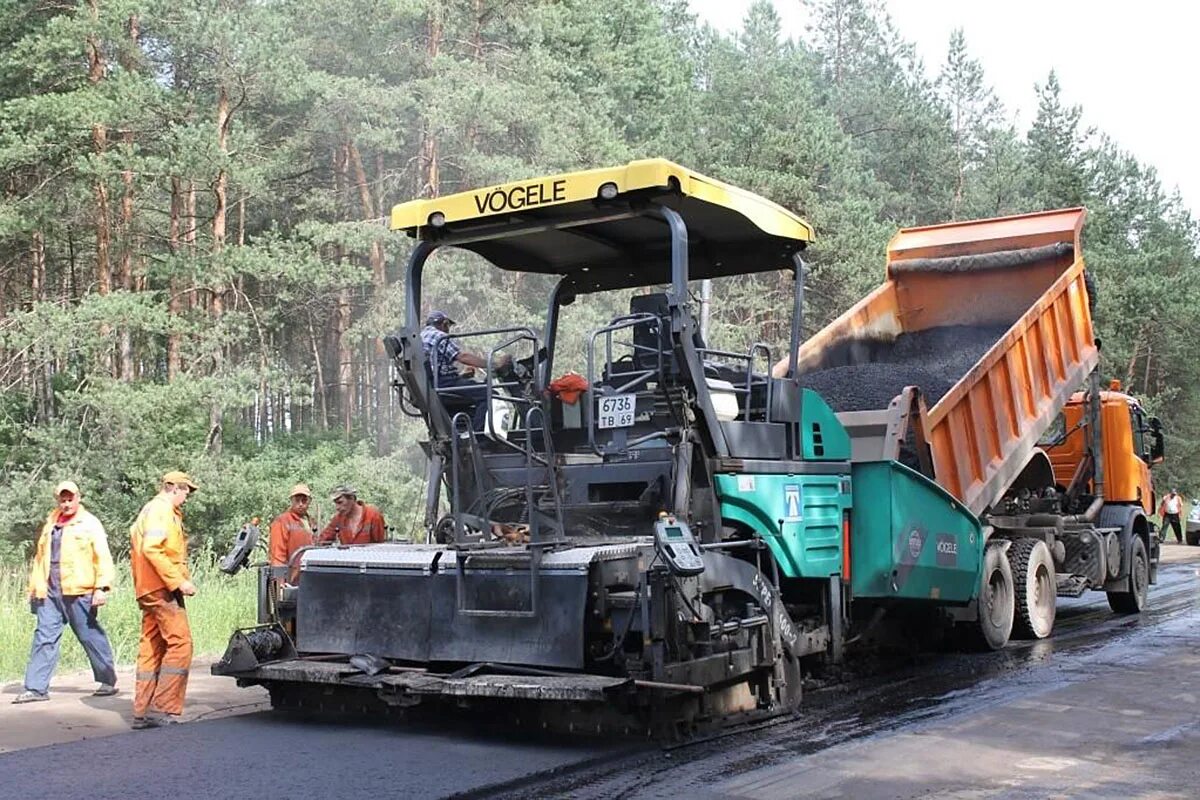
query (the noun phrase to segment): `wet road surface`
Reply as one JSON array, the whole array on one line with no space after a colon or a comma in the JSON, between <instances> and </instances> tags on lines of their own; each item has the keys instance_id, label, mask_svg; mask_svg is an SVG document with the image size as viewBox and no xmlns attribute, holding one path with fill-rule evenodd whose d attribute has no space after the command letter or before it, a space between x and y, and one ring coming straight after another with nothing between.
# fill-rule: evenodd
<instances>
[{"instance_id":1,"label":"wet road surface","mask_svg":"<svg viewBox=\"0 0 1200 800\"><path fill-rule=\"evenodd\" d=\"M282 718L267 711L248 715L185 724L15 752L0 756L0 798L118 798L122 800L190 800L194 798L390 798L437 798L622 752L621 745L572 740L536 741L527 736L502 738L446 727L328 724Z\"/></svg>"},{"instance_id":2,"label":"wet road surface","mask_svg":"<svg viewBox=\"0 0 1200 800\"><path fill-rule=\"evenodd\" d=\"M940 758L970 764L982 751L962 749L984 729L994 738L983 752L1004 761L1006 747L1028 735L1037 715L1092 702L1053 694L1073 691L1124 697L1123 684L1108 687L1086 684L1098 675L1129 676L1168 704L1149 715L1136 708L1098 708L1152 726L1141 736L1155 752L1182 758L1171 770L1186 770L1199 739L1200 684L1193 693L1164 694L1156 687L1174 680L1155 671L1167 668L1200 676L1200 579L1195 562L1163 564L1146 613L1138 617L1114 617L1101 593L1061 602L1053 640L1014 644L994 654L929 654L884 674L809 693L801 715L707 741L667 750L618 742L535 738L527 733L481 734L458 725L354 725L292 720L265 712L33 749L0 756L0 795L17 798L223 798L296 796L429 798L443 796L614 798L779 798L811 795L869 797L932 796L930 779L917 770L924 750L911 742L939 742ZM1069 757L1029 762L1064 782L1079 768L1099 775L1092 762L1072 765ZM906 784L845 770L846 761L853 760L908 772ZM1027 791L1010 783L1000 796L1047 797L1048 782ZM1081 718L1084 729L1114 725L1108 717ZM1110 796L1130 797L1131 788L1109 781ZM959 774L953 787L971 787L977 778ZM991 710L1009 708L1010 718L987 717ZM148 786L146 764L157 781Z\"/></svg>"},{"instance_id":3,"label":"wet road surface","mask_svg":"<svg viewBox=\"0 0 1200 800\"><path fill-rule=\"evenodd\" d=\"M931 654L886 674L807 694L801 716L709 742L623 758L618 762L543 781L528 781L505 792L488 791L488 797L567 797L579 800L658 798L777 800L795 797L897 798L964 797L1196 797L1200 792L1200 766L1194 757L1200 741L1200 564L1191 561L1161 565L1147 611L1136 617L1114 616L1102 592L1060 601L1054 638L1037 642L1013 642L1000 652L984 654Z\"/></svg>"}]
</instances>

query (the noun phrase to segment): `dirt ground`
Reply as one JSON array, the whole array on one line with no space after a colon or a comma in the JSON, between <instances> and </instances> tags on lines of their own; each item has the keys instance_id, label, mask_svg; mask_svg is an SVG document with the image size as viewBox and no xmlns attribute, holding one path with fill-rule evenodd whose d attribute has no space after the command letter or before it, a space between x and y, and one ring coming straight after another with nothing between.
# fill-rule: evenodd
<instances>
[{"instance_id":1,"label":"dirt ground","mask_svg":"<svg viewBox=\"0 0 1200 800\"><path fill-rule=\"evenodd\" d=\"M21 680L6 683L0 691L0 753L105 736L129 731L132 717L133 666L118 667L118 696L99 698L90 696L96 685L89 671L55 675L51 683L50 701L12 706L11 702L23 689ZM215 718L265 709L268 705L266 691L260 687L238 688L232 679L209 675L210 661L197 660L192 666L183 721Z\"/></svg>"}]
</instances>

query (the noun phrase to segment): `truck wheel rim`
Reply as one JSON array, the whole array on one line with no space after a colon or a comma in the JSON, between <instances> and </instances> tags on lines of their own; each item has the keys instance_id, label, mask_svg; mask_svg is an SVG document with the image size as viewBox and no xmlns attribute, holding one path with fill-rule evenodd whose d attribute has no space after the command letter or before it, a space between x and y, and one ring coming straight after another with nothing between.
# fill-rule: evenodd
<instances>
[{"instance_id":1,"label":"truck wheel rim","mask_svg":"<svg viewBox=\"0 0 1200 800\"><path fill-rule=\"evenodd\" d=\"M1052 628L1054 616L1054 606L1057 596L1056 588L1052 584L1050 573L1046 565L1039 563L1036 568L1032 587L1031 622L1035 634L1040 637L1047 636Z\"/></svg>"},{"instance_id":2,"label":"truck wheel rim","mask_svg":"<svg viewBox=\"0 0 1200 800\"><path fill-rule=\"evenodd\" d=\"M986 602L987 610L987 618L992 625L999 627L1003 625L1006 617L1004 600L1006 596L1006 584L1002 571L994 568L989 577Z\"/></svg>"},{"instance_id":3,"label":"truck wheel rim","mask_svg":"<svg viewBox=\"0 0 1200 800\"><path fill-rule=\"evenodd\" d=\"M1146 562L1145 556L1142 552L1138 552L1135 557L1133 568L1132 582L1134 594L1141 606L1146 595L1148 582Z\"/></svg>"}]
</instances>

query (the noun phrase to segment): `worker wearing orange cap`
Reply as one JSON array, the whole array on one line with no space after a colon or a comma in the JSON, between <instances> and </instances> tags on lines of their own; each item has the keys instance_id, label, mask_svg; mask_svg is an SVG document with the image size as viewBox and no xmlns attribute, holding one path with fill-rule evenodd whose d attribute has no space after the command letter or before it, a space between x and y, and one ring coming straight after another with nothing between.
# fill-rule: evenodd
<instances>
[{"instance_id":1,"label":"worker wearing orange cap","mask_svg":"<svg viewBox=\"0 0 1200 800\"><path fill-rule=\"evenodd\" d=\"M354 486L342 485L333 490L331 494L336 512L322 531L319 539L321 543L336 542L346 545L376 543L385 541L386 531L384 519L381 513L376 507L359 501Z\"/></svg>"},{"instance_id":2,"label":"worker wearing orange cap","mask_svg":"<svg viewBox=\"0 0 1200 800\"><path fill-rule=\"evenodd\" d=\"M137 661L133 729L151 728L174 721L182 712L193 649L193 644L183 598L197 593L187 566L187 540L182 521L182 505L198 487L185 472L173 471L164 475L159 493L143 507L131 529L131 564L137 601L142 611L142 628Z\"/></svg>"},{"instance_id":3,"label":"worker wearing orange cap","mask_svg":"<svg viewBox=\"0 0 1200 800\"><path fill-rule=\"evenodd\" d=\"M63 481L54 489L58 505L47 517L38 540L28 586L29 600L38 620L22 691L12 702L18 704L49 700L49 683L58 659L63 628L69 624L91 663L94 678L100 685L92 694L103 697L117 694L113 650L95 612L105 604L115 573L105 531L100 521L81 505L79 487L72 481Z\"/></svg>"},{"instance_id":4,"label":"worker wearing orange cap","mask_svg":"<svg viewBox=\"0 0 1200 800\"><path fill-rule=\"evenodd\" d=\"M290 507L272 522L269 531L269 563L274 566L286 566L290 564L293 556L297 551L312 544L314 536L314 525L308 513L312 493L305 484L301 483L294 486L290 493Z\"/></svg>"}]
</instances>

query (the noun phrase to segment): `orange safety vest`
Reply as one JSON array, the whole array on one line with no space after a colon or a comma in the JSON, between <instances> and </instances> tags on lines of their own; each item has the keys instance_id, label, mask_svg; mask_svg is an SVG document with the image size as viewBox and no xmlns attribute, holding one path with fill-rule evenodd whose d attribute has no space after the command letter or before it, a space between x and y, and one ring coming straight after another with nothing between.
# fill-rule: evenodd
<instances>
[{"instance_id":1,"label":"orange safety vest","mask_svg":"<svg viewBox=\"0 0 1200 800\"><path fill-rule=\"evenodd\" d=\"M182 524L182 512L162 495L158 495L143 507L130 531L131 545L131 570L134 578L135 596L139 598L154 591L165 589L173 592L185 581L191 581L187 561L187 537Z\"/></svg>"},{"instance_id":2,"label":"orange safety vest","mask_svg":"<svg viewBox=\"0 0 1200 800\"><path fill-rule=\"evenodd\" d=\"M288 564L296 551L313 543L313 529L309 518L298 516L289 509L272 522L269 531L269 562L273 565L283 566Z\"/></svg>"},{"instance_id":3,"label":"orange safety vest","mask_svg":"<svg viewBox=\"0 0 1200 800\"><path fill-rule=\"evenodd\" d=\"M63 525L59 566L62 595L77 596L90 594L97 589L110 590L115 578L115 570L107 540L107 535L100 521L81 505L75 515ZM27 589L39 599L45 599L48 593L50 567L51 533L61 513L56 507L47 517L38 540Z\"/></svg>"},{"instance_id":4,"label":"orange safety vest","mask_svg":"<svg viewBox=\"0 0 1200 800\"><path fill-rule=\"evenodd\" d=\"M384 542L385 538L385 524L381 513L373 506L359 501L358 505L362 507L362 516L356 529L350 530L346 516L339 514L335 515L322 531L320 538L321 543L330 542L336 537L339 543L346 545Z\"/></svg>"}]
</instances>

